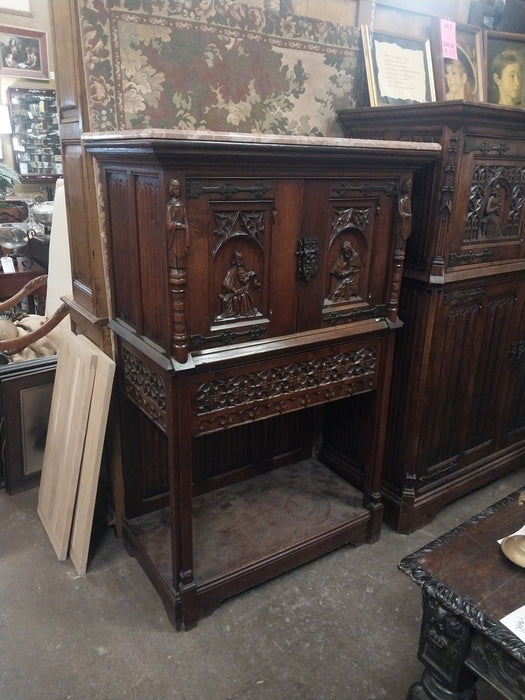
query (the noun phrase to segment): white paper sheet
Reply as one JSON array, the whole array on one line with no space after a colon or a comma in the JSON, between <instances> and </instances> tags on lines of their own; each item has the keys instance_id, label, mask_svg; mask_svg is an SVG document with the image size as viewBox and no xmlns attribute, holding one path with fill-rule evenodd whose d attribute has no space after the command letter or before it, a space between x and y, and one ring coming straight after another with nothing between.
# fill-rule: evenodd
<instances>
[{"instance_id":1,"label":"white paper sheet","mask_svg":"<svg viewBox=\"0 0 525 700\"><path fill-rule=\"evenodd\" d=\"M513 632L521 641L525 642L525 605L524 605L502 618L500 622Z\"/></svg>"}]
</instances>

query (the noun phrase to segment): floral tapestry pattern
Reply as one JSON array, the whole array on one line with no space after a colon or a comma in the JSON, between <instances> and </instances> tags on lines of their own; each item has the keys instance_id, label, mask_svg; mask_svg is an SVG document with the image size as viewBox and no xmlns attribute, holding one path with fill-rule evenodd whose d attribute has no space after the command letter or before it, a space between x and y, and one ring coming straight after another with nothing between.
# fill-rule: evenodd
<instances>
[{"instance_id":1,"label":"floral tapestry pattern","mask_svg":"<svg viewBox=\"0 0 525 700\"><path fill-rule=\"evenodd\" d=\"M355 106L353 77L356 72L359 37L355 28L282 12L267 10L228 0L83 0L81 7L81 24L91 129L102 131L149 128L207 129L225 131L332 136L341 135L334 111Z\"/></svg>"}]
</instances>

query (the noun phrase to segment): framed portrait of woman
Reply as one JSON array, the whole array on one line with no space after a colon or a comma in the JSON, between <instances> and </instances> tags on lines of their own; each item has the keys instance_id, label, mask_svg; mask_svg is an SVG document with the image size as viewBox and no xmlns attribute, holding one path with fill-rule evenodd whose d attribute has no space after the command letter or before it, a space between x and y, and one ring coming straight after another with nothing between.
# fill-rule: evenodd
<instances>
[{"instance_id":1,"label":"framed portrait of woman","mask_svg":"<svg viewBox=\"0 0 525 700\"><path fill-rule=\"evenodd\" d=\"M518 107L525 107L524 71L525 65L525 40L523 35L491 31L485 31L485 38L487 69L487 99L489 103Z\"/></svg>"},{"instance_id":2,"label":"framed portrait of woman","mask_svg":"<svg viewBox=\"0 0 525 700\"><path fill-rule=\"evenodd\" d=\"M432 27L431 43L432 47L433 68L436 84L436 99L440 101L461 100L473 102L486 102L486 89L483 44L483 29L469 25L455 24L456 58L444 58L440 22L437 18Z\"/></svg>"}]
</instances>

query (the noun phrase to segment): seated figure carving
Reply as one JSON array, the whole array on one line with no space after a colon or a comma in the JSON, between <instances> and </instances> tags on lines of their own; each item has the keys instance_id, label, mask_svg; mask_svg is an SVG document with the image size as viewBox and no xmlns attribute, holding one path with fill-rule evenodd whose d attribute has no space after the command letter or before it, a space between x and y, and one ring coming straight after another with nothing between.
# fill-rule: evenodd
<instances>
[{"instance_id":1,"label":"seated figure carving","mask_svg":"<svg viewBox=\"0 0 525 700\"><path fill-rule=\"evenodd\" d=\"M242 253L236 250L233 254L229 268L224 277L222 284L222 291L219 296L221 304L222 311L217 320L240 317L253 317L261 314L255 306L251 290L260 288L260 283L257 278L256 272L252 270L246 270Z\"/></svg>"},{"instance_id":2,"label":"seated figure carving","mask_svg":"<svg viewBox=\"0 0 525 700\"><path fill-rule=\"evenodd\" d=\"M333 302L349 300L353 296L357 295L358 289L360 266L360 258L359 254L353 247L349 240L345 240L341 245L339 254L330 271L331 281L331 290L329 300Z\"/></svg>"}]
</instances>

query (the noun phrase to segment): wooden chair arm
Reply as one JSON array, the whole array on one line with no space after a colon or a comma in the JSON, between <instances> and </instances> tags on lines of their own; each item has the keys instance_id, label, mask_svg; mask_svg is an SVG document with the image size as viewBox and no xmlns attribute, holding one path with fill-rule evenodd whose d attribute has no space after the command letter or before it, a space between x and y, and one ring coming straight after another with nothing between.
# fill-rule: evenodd
<instances>
[{"instance_id":1,"label":"wooden chair arm","mask_svg":"<svg viewBox=\"0 0 525 700\"><path fill-rule=\"evenodd\" d=\"M4 311L13 307L20 301L29 295L33 293L38 289L47 284L47 275L41 275L34 278L28 282L14 295L8 299L0 303L0 312Z\"/></svg>"},{"instance_id":2,"label":"wooden chair arm","mask_svg":"<svg viewBox=\"0 0 525 700\"><path fill-rule=\"evenodd\" d=\"M57 326L68 314L70 310L66 303L62 303L52 316L48 319L38 328L28 333L22 335L15 339L0 341L0 352L6 355L10 355L19 352L43 337Z\"/></svg>"}]
</instances>

